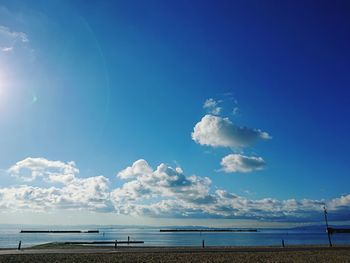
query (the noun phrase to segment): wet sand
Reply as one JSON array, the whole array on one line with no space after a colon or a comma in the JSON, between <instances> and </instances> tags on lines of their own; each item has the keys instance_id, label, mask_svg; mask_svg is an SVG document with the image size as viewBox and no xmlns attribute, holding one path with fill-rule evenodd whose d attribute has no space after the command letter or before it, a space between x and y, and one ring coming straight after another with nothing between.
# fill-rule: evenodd
<instances>
[{"instance_id":1,"label":"wet sand","mask_svg":"<svg viewBox=\"0 0 350 263\"><path fill-rule=\"evenodd\" d=\"M185 263L194 262L315 262L319 263L324 262L350 262L350 246L338 246L333 248L316 246L299 246L283 248L277 247L210 247L206 248L192 247L119 247L116 249L109 247L85 247L78 246L71 248L50 248L14 250L0 250L0 262L187 262Z\"/></svg>"}]
</instances>

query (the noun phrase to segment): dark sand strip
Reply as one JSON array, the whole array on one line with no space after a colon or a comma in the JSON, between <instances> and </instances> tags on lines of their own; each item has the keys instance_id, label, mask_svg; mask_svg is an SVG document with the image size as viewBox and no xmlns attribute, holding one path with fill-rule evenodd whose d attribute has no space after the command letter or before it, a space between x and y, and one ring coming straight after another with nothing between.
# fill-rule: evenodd
<instances>
[{"instance_id":1,"label":"dark sand strip","mask_svg":"<svg viewBox=\"0 0 350 263\"><path fill-rule=\"evenodd\" d=\"M319 263L324 262L350 262L350 246L338 246L333 248L316 246L297 246L284 248L274 247L210 247L206 248L190 247L119 247L116 249L109 247L83 247L69 248L25 249L20 251L16 250L0 250L0 262L187 262L185 263L194 262L315 262Z\"/></svg>"}]
</instances>

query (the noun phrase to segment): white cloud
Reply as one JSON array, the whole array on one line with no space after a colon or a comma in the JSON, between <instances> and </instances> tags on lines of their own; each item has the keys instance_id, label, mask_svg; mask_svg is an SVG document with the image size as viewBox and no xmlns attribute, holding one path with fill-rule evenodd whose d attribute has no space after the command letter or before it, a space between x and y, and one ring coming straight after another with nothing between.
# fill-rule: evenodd
<instances>
[{"instance_id":1,"label":"white cloud","mask_svg":"<svg viewBox=\"0 0 350 263\"><path fill-rule=\"evenodd\" d=\"M218 103L220 102L213 100L215 99L210 98L206 100L203 106L203 108L207 110L208 112L208 113L216 115L220 114L220 113L222 109L222 108L218 106Z\"/></svg>"},{"instance_id":2,"label":"white cloud","mask_svg":"<svg viewBox=\"0 0 350 263\"><path fill-rule=\"evenodd\" d=\"M96 210L103 209L107 209L109 205L109 195L110 197L109 188L109 179L103 176L93 176L95 177L83 178L78 178L66 186L62 188L62 196L66 202L66 205L70 208L78 207L79 208L86 208Z\"/></svg>"},{"instance_id":3,"label":"white cloud","mask_svg":"<svg viewBox=\"0 0 350 263\"><path fill-rule=\"evenodd\" d=\"M26 182L33 181L39 177L43 177L47 181L52 183L56 182L65 184L69 183L75 179L75 175L79 173L79 171L76 167L74 162L69 162L65 163L61 161L51 161L44 158L32 158L30 157L18 162L14 165L8 169L8 173L17 178Z\"/></svg>"},{"instance_id":4,"label":"white cloud","mask_svg":"<svg viewBox=\"0 0 350 263\"><path fill-rule=\"evenodd\" d=\"M221 162L222 170L227 173L233 173L238 172L245 173L264 169L264 168L266 164L263 158L259 157L251 156L252 157L242 155L240 154L229 154L223 158Z\"/></svg>"},{"instance_id":5,"label":"white cloud","mask_svg":"<svg viewBox=\"0 0 350 263\"><path fill-rule=\"evenodd\" d=\"M28 185L23 185L16 187L0 188L0 208L17 209L45 210L50 209L77 209L100 210L105 210L110 208L110 202L109 179L103 176L97 176L86 178L79 178L75 176L80 172L76 167L74 162L51 161L44 158L30 158L30 157L18 162L7 170L8 173L26 182L32 182L36 179L48 183L60 183L61 187L39 187Z\"/></svg>"},{"instance_id":6,"label":"white cloud","mask_svg":"<svg viewBox=\"0 0 350 263\"><path fill-rule=\"evenodd\" d=\"M10 28L0 25L0 47L1 51L7 53L13 51L15 46L21 46L19 45L25 46L29 41L29 39L26 33L22 32L12 31Z\"/></svg>"},{"instance_id":7,"label":"white cloud","mask_svg":"<svg viewBox=\"0 0 350 263\"><path fill-rule=\"evenodd\" d=\"M112 200L115 205L117 210L125 210L124 203L133 202L137 202L156 197L174 197L186 200L198 201L207 197L209 188L207 187L211 182L209 178L205 177L205 178L194 176L186 177L180 169L175 169L164 164L159 165L156 170L152 169L145 160L138 160L131 166L118 173L118 178L127 179L133 178L134 180L127 182L121 187L114 190L111 194Z\"/></svg>"},{"instance_id":8,"label":"white cloud","mask_svg":"<svg viewBox=\"0 0 350 263\"><path fill-rule=\"evenodd\" d=\"M137 161L133 164L133 165L121 171L117 174L118 177L122 179L129 179L144 174L148 174L152 172L152 169L145 160L141 159Z\"/></svg>"},{"instance_id":9,"label":"white cloud","mask_svg":"<svg viewBox=\"0 0 350 263\"><path fill-rule=\"evenodd\" d=\"M3 47L2 46L1 51L6 52L11 52L13 49L13 47Z\"/></svg>"},{"instance_id":10,"label":"white cloud","mask_svg":"<svg viewBox=\"0 0 350 263\"><path fill-rule=\"evenodd\" d=\"M0 25L0 34L3 35L7 36L7 37L12 39L16 41L19 41L24 43L29 42L29 40L27 34L23 32L20 32L12 31L7 27Z\"/></svg>"},{"instance_id":11,"label":"white cloud","mask_svg":"<svg viewBox=\"0 0 350 263\"><path fill-rule=\"evenodd\" d=\"M211 108L216 106L217 104L217 103L214 99L210 98L206 100L203 106L203 108Z\"/></svg>"},{"instance_id":12,"label":"white cloud","mask_svg":"<svg viewBox=\"0 0 350 263\"><path fill-rule=\"evenodd\" d=\"M237 115L239 112L239 108L238 107L234 107L232 111L232 115Z\"/></svg>"},{"instance_id":13,"label":"white cloud","mask_svg":"<svg viewBox=\"0 0 350 263\"><path fill-rule=\"evenodd\" d=\"M129 180L120 187L115 189L109 189L109 179L103 176L97 176L85 178L77 177L78 170L73 163L67 163L47 160L43 158L28 158L17 163L8 170L20 174L25 170L39 174L34 177L42 180L43 184L55 168L55 176L60 177L57 169L61 169L61 175L74 173L74 179L65 184L59 184L59 186L39 187L31 185L24 185L0 188L0 209L4 211L17 210L48 211L55 209L67 209L112 212L129 215L145 215L153 217L167 217L171 218L178 217L237 218L256 219L268 221L299 221L306 222L312 220L322 220L322 208L325 203L330 213L339 220L350 220L350 194L329 200L296 199L280 200L272 198L266 198L255 200L240 196L222 189L214 190L210 178L192 175L187 177L182 170L173 168L161 163L156 169L152 169L145 160L139 160L129 167L118 173L118 178Z\"/></svg>"},{"instance_id":14,"label":"white cloud","mask_svg":"<svg viewBox=\"0 0 350 263\"><path fill-rule=\"evenodd\" d=\"M192 139L197 143L202 145L206 145L216 147L244 147L248 146L258 139L266 140L271 138L269 134L258 129L253 129L245 127L240 127L233 124L228 118L224 118L217 116L207 114L196 124L192 133Z\"/></svg>"},{"instance_id":15,"label":"white cloud","mask_svg":"<svg viewBox=\"0 0 350 263\"><path fill-rule=\"evenodd\" d=\"M77 179L62 188L54 187L38 187L25 185L14 187L0 188L0 208L5 209L18 210L27 209L35 211L47 211L51 209L77 209L82 210L86 209L95 211L108 209L109 202L108 179L102 176L97 176L84 179Z\"/></svg>"},{"instance_id":16,"label":"white cloud","mask_svg":"<svg viewBox=\"0 0 350 263\"><path fill-rule=\"evenodd\" d=\"M344 208L347 209L349 208L350 200L350 194L348 195L342 195L341 197L333 199L328 203L327 207L330 209Z\"/></svg>"},{"instance_id":17,"label":"white cloud","mask_svg":"<svg viewBox=\"0 0 350 263\"><path fill-rule=\"evenodd\" d=\"M233 194L222 189L212 192L210 179L197 176L187 176L164 164L160 164L157 169L150 172L151 167L147 165L146 161L136 161L130 168L139 171L142 167L147 166L146 173L142 174L137 171L134 175L130 174L127 178L133 178L133 180L126 183L121 187L114 190L111 194L111 199L117 212L122 214L137 215L145 215L153 217L213 217L258 219L270 221L283 221L294 220L299 221L318 220L322 220L322 207L325 202L333 214L338 214L341 219L349 219L350 201L350 195L334 199L328 201L322 200L312 200L308 199L300 200L291 199L285 200L279 200L271 198L266 198L258 200L253 200Z\"/></svg>"}]
</instances>

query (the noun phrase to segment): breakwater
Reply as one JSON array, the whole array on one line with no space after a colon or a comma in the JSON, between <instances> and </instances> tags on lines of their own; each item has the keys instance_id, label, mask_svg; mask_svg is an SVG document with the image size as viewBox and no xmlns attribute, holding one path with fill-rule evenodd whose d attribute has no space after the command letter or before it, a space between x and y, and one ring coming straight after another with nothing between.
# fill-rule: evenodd
<instances>
[{"instance_id":1,"label":"breakwater","mask_svg":"<svg viewBox=\"0 0 350 263\"><path fill-rule=\"evenodd\" d=\"M256 229L160 229L160 232L258 232L258 230Z\"/></svg>"},{"instance_id":2,"label":"breakwater","mask_svg":"<svg viewBox=\"0 0 350 263\"><path fill-rule=\"evenodd\" d=\"M46 233L63 234L80 233L99 233L99 230L21 230L20 233Z\"/></svg>"}]
</instances>

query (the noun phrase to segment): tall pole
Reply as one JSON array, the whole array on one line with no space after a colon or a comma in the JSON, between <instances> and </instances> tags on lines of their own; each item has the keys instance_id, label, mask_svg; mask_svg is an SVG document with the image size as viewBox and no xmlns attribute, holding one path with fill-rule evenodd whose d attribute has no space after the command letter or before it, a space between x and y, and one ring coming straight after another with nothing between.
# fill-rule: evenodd
<instances>
[{"instance_id":1,"label":"tall pole","mask_svg":"<svg viewBox=\"0 0 350 263\"><path fill-rule=\"evenodd\" d=\"M328 222L327 215L327 210L325 206L324 207L324 211L325 219L327 230L328 240L329 242L329 246L332 247L332 244L330 235Z\"/></svg>"}]
</instances>

